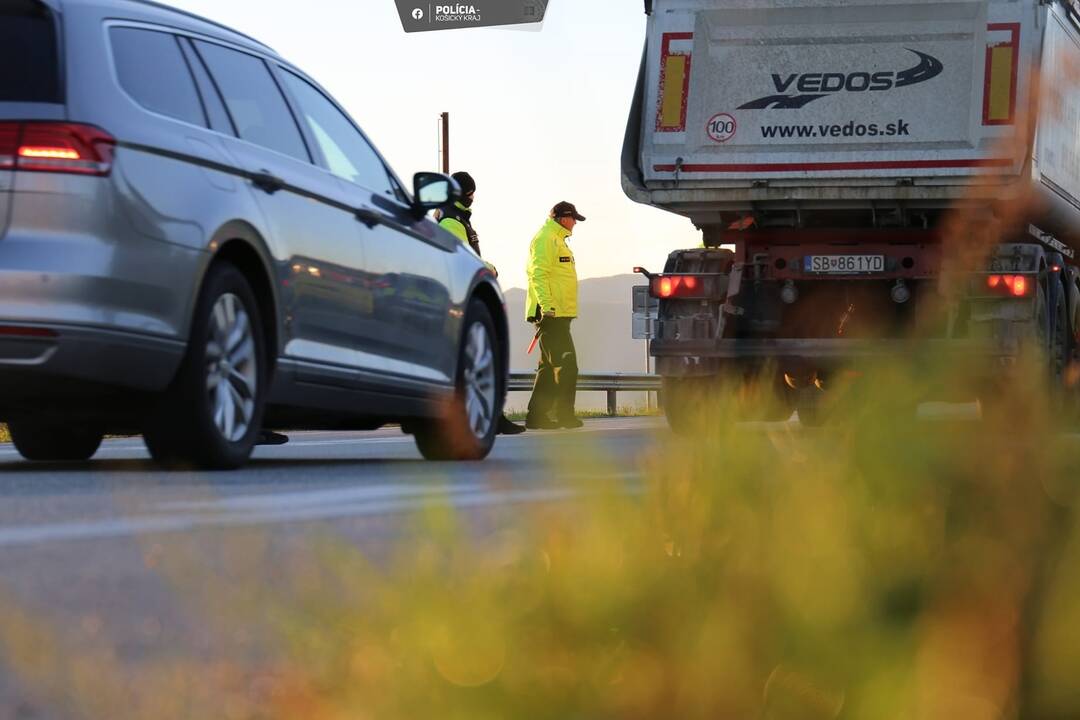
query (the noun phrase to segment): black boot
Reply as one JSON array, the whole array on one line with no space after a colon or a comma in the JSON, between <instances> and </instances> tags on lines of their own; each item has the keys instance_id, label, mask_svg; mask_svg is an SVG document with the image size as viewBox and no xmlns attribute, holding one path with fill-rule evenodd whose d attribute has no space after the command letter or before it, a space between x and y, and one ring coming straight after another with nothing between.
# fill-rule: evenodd
<instances>
[{"instance_id":1,"label":"black boot","mask_svg":"<svg viewBox=\"0 0 1080 720\"><path fill-rule=\"evenodd\" d=\"M560 429L560 424L557 422L547 417L536 417L536 418L529 416L526 420L525 428L532 430L536 429L543 430L551 430Z\"/></svg>"},{"instance_id":2,"label":"black boot","mask_svg":"<svg viewBox=\"0 0 1080 720\"><path fill-rule=\"evenodd\" d=\"M498 425L498 434L510 436L511 435L518 435L526 432L526 428L518 425L509 420L504 413L500 418Z\"/></svg>"},{"instance_id":3,"label":"black boot","mask_svg":"<svg viewBox=\"0 0 1080 720\"><path fill-rule=\"evenodd\" d=\"M255 445L262 446L278 446L287 444L289 440L288 436L267 430L262 430Z\"/></svg>"}]
</instances>

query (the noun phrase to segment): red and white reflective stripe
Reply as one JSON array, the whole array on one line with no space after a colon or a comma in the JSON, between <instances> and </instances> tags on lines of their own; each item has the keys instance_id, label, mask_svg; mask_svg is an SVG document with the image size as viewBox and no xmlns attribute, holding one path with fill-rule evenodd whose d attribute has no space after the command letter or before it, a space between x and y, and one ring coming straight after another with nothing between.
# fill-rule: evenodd
<instances>
[{"instance_id":1,"label":"red and white reflective stripe","mask_svg":"<svg viewBox=\"0 0 1080 720\"><path fill-rule=\"evenodd\" d=\"M1012 168L1016 162L1010 158L973 158L969 159L872 161L791 163L766 163L686 164L677 169L683 174L702 173L731 173L813 171L929 169L998 168ZM655 172L676 172L676 164L658 164L653 166Z\"/></svg>"}]
</instances>

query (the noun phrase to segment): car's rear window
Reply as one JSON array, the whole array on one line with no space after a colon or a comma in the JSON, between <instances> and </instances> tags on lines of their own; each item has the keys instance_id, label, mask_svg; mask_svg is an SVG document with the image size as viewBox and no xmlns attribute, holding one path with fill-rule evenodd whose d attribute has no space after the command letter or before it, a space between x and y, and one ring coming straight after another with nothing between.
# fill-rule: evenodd
<instances>
[{"instance_id":1,"label":"car's rear window","mask_svg":"<svg viewBox=\"0 0 1080 720\"><path fill-rule=\"evenodd\" d=\"M51 12L46 6L34 0L0 0L0 102L26 102L63 103L60 80L60 63L56 35L56 26Z\"/></svg>"},{"instance_id":2,"label":"car's rear window","mask_svg":"<svg viewBox=\"0 0 1080 720\"><path fill-rule=\"evenodd\" d=\"M113 27L110 32L117 73L121 86L142 106L155 112L193 124L205 126L207 121L192 75L175 36L167 33L124 27Z\"/></svg>"}]
</instances>

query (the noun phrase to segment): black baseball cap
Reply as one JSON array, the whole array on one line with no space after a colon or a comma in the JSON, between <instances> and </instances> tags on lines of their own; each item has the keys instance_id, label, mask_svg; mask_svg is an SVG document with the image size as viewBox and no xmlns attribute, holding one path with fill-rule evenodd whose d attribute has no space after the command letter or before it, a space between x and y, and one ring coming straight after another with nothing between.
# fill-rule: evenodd
<instances>
[{"instance_id":1,"label":"black baseball cap","mask_svg":"<svg viewBox=\"0 0 1080 720\"><path fill-rule=\"evenodd\" d=\"M571 203L563 201L555 205L552 210L552 217L556 219L566 217L572 217L579 222L583 222L587 219L578 212L575 206Z\"/></svg>"}]
</instances>

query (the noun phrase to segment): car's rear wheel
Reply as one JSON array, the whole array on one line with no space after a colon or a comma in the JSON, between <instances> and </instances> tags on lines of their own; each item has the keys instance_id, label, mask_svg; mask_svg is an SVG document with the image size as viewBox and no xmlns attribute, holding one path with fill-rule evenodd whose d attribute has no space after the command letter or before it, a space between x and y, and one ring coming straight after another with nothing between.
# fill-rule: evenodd
<instances>
[{"instance_id":1,"label":"car's rear wheel","mask_svg":"<svg viewBox=\"0 0 1080 720\"><path fill-rule=\"evenodd\" d=\"M56 422L28 421L15 421L8 424L13 444L24 458L32 461L77 462L89 460L97 451L104 437L103 432L87 427L70 426Z\"/></svg>"},{"instance_id":2,"label":"car's rear wheel","mask_svg":"<svg viewBox=\"0 0 1080 720\"><path fill-rule=\"evenodd\" d=\"M154 412L144 431L145 442L154 460L167 465L188 465L208 469L236 469L248 460L261 430L267 380L267 367L264 334L254 294L246 278L230 263L217 263L209 270L198 302L186 355L177 376Z\"/></svg>"},{"instance_id":3,"label":"car's rear wheel","mask_svg":"<svg viewBox=\"0 0 1080 720\"><path fill-rule=\"evenodd\" d=\"M420 422L413 429L417 445L422 455L429 460L450 461L482 460L489 454L494 444L504 400L504 361L498 348L494 323L490 312L484 303L473 299L466 314L465 331L460 349L455 393L440 410L438 417Z\"/></svg>"}]
</instances>

